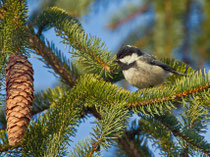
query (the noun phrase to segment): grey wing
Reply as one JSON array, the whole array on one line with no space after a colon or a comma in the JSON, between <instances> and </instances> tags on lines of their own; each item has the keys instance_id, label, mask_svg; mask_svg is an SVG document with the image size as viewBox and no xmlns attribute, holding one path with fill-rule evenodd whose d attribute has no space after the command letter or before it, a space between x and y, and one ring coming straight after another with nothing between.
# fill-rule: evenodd
<instances>
[{"instance_id":1,"label":"grey wing","mask_svg":"<svg viewBox=\"0 0 210 157\"><path fill-rule=\"evenodd\" d=\"M158 60L154 57L151 55L147 54L143 54L141 58L139 58L143 61L152 65L160 66L160 67L169 72L179 75L186 76L186 74L180 73L176 71L174 70L176 69L174 69L170 66L166 64L165 64Z\"/></svg>"}]
</instances>

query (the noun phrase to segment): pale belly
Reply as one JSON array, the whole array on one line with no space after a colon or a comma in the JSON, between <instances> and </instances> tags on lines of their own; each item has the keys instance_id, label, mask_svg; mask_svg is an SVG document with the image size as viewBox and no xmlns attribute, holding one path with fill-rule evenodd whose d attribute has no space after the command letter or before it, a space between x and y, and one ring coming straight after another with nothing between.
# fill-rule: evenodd
<instances>
[{"instance_id":1,"label":"pale belly","mask_svg":"<svg viewBox=\"0 0 210 157\"><path fill-rule=\"evenodd\" d=\"M153 87L158 85L164 82L167 77L169 76L169 72L167 72L160 67L158 66L152 66L148 64L143 63L141 64L137 64L140 65L138 68L131 68L127 70L123 71L124 76L127 81L132 85L135 86L140 89L145 88Z\"/></svg>"}]
</instances>

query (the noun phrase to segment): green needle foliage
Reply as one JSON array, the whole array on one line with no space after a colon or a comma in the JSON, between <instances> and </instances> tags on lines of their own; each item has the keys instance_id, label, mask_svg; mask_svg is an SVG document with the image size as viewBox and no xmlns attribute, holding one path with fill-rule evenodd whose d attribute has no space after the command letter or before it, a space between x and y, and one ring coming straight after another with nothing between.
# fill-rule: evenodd
<instances>
[{"instance_id":1,"label":"green needle foliage","mask_svg":"<svg viewBox=\"0 0 210 157\"><path fill-rule=\"evenodd\" d=\"M106 77L111 75L110 72L112 64L113 57L111 56L111 52L109 52L105 46L105 43L101 43L101 40L97 37L85 33L81 27L81 26L77 20L71 16L66 12L58 8L54 7L53 8L49 8L42 12L34 21L35 25L36 25L41 29L55 27L55 30L58 36L60 36L65 44L69 45L75 49L70 48L70 53L74 56L79 58L79 63L80 63L84 66L86 71L93 73L96 73ZM55 17L59 17L60 18L55 18Z\"/></svg>"},{"instance_id":2,"label":"green needle foliage","mask_svg":"<svg viewBox=\"0 0 210 157\"><path fill-rule=\"evenodd\" d=\"M1 0L1 4L2 2L3 4L0 9L2 15L0 19L0 24L1 38L1 42L3 42L2 49L1 51L9 53L19 52L23 52L24 54L24 49L27 45L25 38L26 38L27 34L26 35L26 30L27 10L26 3L25 1L21 1L11 0L5 1Z\"/></svg>"},{"instance_id":3,"label":"green needle foliage","mask_svg":"<svg viewBox=\"0 0 210 157\"><path fill-rule=\"evenodd\" d=\"M104 148L106 151L115 141L113 140L117 140L120 136L121 137L125 130L127 122L127 120L129 117L128 110L124 108L124 105L120 104L116 104L118 105L108 106L101 107L99 112L101 116L101 119L96 121L96 125L93 129L93 133L91 133L91 138L88 139L78 143L75 148L72 152L70 156L72 157L85 156L90 157L95 156L94 153L96 152L98 157L100 153L100 146Z\"/></svg>"},{"instance_id":4,"label":"green needle foliage","mask_svg":"<svg viewBox=\"0 0 210 157\"><path fill-rule=\"evenodd\" d=\"M1 96L0 103L2 105L0 115L0 151L1 155L12 156L42 156L47 157L62 156L89 157L102 155L101 149L109 150L112 145L117 147L116 155L121 156L154 156L147 143L149 141L160 150L162 156L208 156L210 152L210 146L204 135L206 133L209 118L210 90L210 71L195 70L185 64L175 60L165 58L161 61L171 66L179 72L187 74L187 76L171 76L165 83L160 86L131 92L114 84L116 82L123 79L122 74L117 64L113 63L115 57L98 37L86 33L83 29L78 19L72 16L67 12L57 7L51 7L41 11L39 14L28 20L26 15L27 9L25 2L12 0L4 1L2 0L0 14L0 49L1 53L0 60L1 64L0 69L0 92ZM63 81L57 86L35 94L32 113L33 117L23 140L14 147L9 147L6 130L4 87L5 89L4 71L8 55L15 52L34 53L40 56L39 59ZM96 119L89 138L83 140L74 146L71 145L72 137L76 135L78 127L82 120L86 118L88 114L94 115ZM59 51L53 43L46 40L42 32L50 29L55 28L56 35L62 38L62 42L66 44L75 60L70 62L63 52ZM129 125L128 120L135 114L139 120L135 120Z\"/></svg>"}]
</instances>

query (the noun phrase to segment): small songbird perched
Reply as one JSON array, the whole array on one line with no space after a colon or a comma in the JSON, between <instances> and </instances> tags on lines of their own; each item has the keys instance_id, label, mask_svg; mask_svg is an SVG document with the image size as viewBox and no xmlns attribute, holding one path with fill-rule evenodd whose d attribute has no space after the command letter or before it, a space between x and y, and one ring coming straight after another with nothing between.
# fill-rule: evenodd
<instances>
[{"instance_id":1,"label":"small songbird perched","mask_svg":"<svg viewBox=\"0 0 210 157\"><path fill-rule=\"evenodd\" d=\"M158 85L164 82L168 76L172 75L173 74L185 76L187 74L180 73L176 71L171 67L170 66L163 63L155 58L151 55L144 53L138 48L134 46L126 45L121 47L117 54L117 58L113 61L118 63L121 68L125 78L130 84L140 89L145 88L153 87Z\"/></svg>"}]
</instances>

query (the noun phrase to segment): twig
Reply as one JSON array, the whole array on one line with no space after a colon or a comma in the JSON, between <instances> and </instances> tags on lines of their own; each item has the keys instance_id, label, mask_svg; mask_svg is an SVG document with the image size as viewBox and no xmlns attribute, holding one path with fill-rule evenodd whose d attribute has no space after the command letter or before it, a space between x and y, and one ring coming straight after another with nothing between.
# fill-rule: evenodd
<instances>
[{"instance_id":1,"label":"twig","mask_svg":"<svg viewBox=\"0 0 210 157\"><path fill-rule=\"evenodd\" d=\"M76 76L73 75L72 72L67 69L62 63L57 60L56 61L56 56L52 53L50 49L48 49L48 48L43 41L40 40L35 34L29 33L29 36L28 40L31 44L33 49L37 51L38 54L42 56L49 65L51 65L52 69L64 79L67 84L72 88L76 81Z\"/></svg>"},{"instance_id":2,"label":"twig","mask_svg":"<svg viewBox=\"0 0 210 157\"><path fill-rule=\"evenodd\" d=\"M191 90L182 92L183 93L176 93L175 95L168 97L153 99L147 101L143 101L131 104L129 104L129 107L133 107L147 105L157 103L161 103L165 101L173 100L174 99L178 99L191 94L205 90L209 88L210 88L210 83L205 84L207 85L202 86L199 88L195 88Z\"/></svg>"},{"instance_id":3,"label":"twig","mask_svg":"<svg viewBox=\"0 0 210 157\"><path fill-rule=\"evenodd\" d=\"M133 19L137 16L146 12L149 8L149 3L145 3L147 4L142 5L140 8L136 9L133 13L118 21L111 23L108 27L108 28L113 30L116 29L122 25Z\"/></svg>"}]
</instances>

